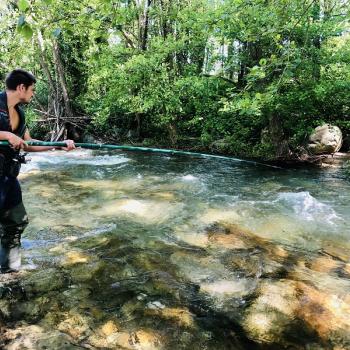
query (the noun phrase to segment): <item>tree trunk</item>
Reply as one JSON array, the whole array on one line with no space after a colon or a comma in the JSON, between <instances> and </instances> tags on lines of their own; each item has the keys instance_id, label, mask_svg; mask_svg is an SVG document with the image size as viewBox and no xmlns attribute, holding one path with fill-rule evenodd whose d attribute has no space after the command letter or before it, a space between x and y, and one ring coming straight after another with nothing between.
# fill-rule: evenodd
<instances>
[{"instance_id":1,"label":"tree trunk","mask_svg":"<svg viewBox=\"0 0 350 350\"><path fill-rule=\"evenodd\" d=\"M39 55L40 65L42 69L45 74L48 81L51 92L51 95L54 95L56 91L55 84L54 82L48 65L44 58L46 57L46 55L44 43L41 31L39 29L37 35L37 41L40 51L41 54Z\"/></svg>"},{"instance_id":2,"label":"tree trunk","mask_svg":"<svg viewBox=\"0 0 350 350\"><path fill-rule=\"evenodd\" d=\"M239 51L240 55L240 61L238 75L238 85L241 89L242 88L245 86L246 82L245 75L246 77L246 60L244 56L246 52L247 48L247 42L242 42L240 45Z\"/></svg>"},{"instance_id":3,"label":"tree trunk","mask_svg":"<svg viewBox=\"0 0 350 350\"><path fill-rule=\"evenodd\" d=\"M68 117L72 117L73 115L69 96L66 82L65 77L63 64L61 60L59 46L57 40L54 40L53 45L53 49L55 65L56 65L58 76L59 81L62 92L63 99L65 107L65 113Z\"/></svg>"},{"instance_id":4,"label":"tree trunk","mask_svg":"<svg viewBox=\"0 0 350 350\"><path fill-rule=\"evenodd\" d=\"M168 125L168 129L170 141L173 147L176 146L178 140L178 136L176 126L174 123L169 123Z\"/></svg>"},{"instance_id":5,"label":"tree trunk","mask_svg":"<svg viewBox=\"0 0 350 350\"><path fill-rule=\"evenodd\" d=\"M270 117L269 122L269 133L271 142L274 147L275 151L275 157L278 158L287 159L291 154L288 143L286 139L283 131L283 127L280 118L275 115Z\"/></svg>"},{"instance_id":6,"label":"tree trunk","mask_svg":"<svg viewBox=\"0 0 350 350\"><path fill-rule=\"evenodd\" d=\"M139 20L140 24L140 50L145 51L147 47L148 36L149 18L149 8L151 4L151 0L145 0L144 9L143 14L141 15Z\"/></svg>"},{"instance_id":7,"label":"tree trunk","mask_svg":"<svg viewBox=\"0 0 350 350\"><path fill-rule=\"evenodd\" d=\"M321 35L316 35L312 40L312 44L316 49L314 53L312 54L313 70L313 78L318 81L320 78L321 73L320 58L321 39ZM321 9L320 2L319 0L315 0L314 2L312 14L312 18L315 22L320 20L320 15Z\"/></svg>"}]
</instances>

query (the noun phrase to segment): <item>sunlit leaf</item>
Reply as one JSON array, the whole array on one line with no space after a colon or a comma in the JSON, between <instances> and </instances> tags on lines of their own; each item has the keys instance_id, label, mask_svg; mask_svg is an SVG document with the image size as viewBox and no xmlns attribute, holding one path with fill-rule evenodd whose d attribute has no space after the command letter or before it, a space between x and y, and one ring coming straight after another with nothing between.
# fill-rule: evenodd
<instances>
[{"instance_id":1,"label":"sunlit leaf","mask_svg":"<svg viewBox=\"0 0 350 350\"><path fill-rule=\"evenodd\" d=\"M18 30L21 35L26 39L31 39L33 35L33 31L31 27L27 22L20 27L18 27Z\"/></svg>"},{"instance_id":2,"label":"sunlit leaf","mask_svg":"<svg viewBox=\"0 0 350 350\"><path fill-rule=\"evenodd\" d=\"M19 0L17 5L20 11L23 12L27 10L29 8L30 4L28 0Z\"/></svg>"},{"instance_id":3,"label":"sunlit leaf","mask_svg":"<svg viewBox=\"0 0 350 350\"><path fill-rule=\"evenodd\" d=\"M101 26L101 21L97 20L95 20L91 22L91 24L92 28L97 29Z\"/></svg>"}]
</instances>

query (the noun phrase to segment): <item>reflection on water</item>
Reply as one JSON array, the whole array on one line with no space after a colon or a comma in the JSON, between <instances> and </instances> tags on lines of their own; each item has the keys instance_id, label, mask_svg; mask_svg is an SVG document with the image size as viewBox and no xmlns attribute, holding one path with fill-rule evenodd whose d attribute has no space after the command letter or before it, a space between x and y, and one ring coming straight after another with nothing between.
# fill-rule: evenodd
<instances>
[{"instance_id":1,"label":"reflection on water","mask_svg":"<svg viewBox=\"0 0 350 350\"><path fill-rule=\"evenodd\" d=\"M341 170L282 170L242 163L183 157L171 157L149 154L77 151L68 154L58 153L34 155L22 174L25 202L31 221L23 240L26 263L36 269L34 275L51 269L49 294L54 297L55 303L34 300L41 312L35 314L22 312L16 317L30 320L42 328L38 329L29 328L28 334L36 334L43 344L52 345L43 335L42 330L53 329L52 340L67 334L71 343L92 348L163 349L341 349L350 348L350 259L349 226L346 221L350 208L350 183ZM35 280L31 280L29 285L39 289Z\"/></svg>"}]
</instances>

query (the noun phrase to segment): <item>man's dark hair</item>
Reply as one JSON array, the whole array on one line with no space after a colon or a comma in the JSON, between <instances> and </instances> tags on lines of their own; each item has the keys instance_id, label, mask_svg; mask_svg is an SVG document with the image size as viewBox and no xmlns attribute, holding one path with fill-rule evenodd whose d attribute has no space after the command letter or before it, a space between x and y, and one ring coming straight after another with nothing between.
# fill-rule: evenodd
<instances>
[{"instance_id":1,"label":"man's dark hair","mask_svg":"<svg viewBox=\"0 0 350 350\"><path fill-rule=\"evenodd\" d=\"M8 74L5 81L7 89L12 90L16 90L17 86L22 84L27 88L31 85L35 83L36 83L36 78L30 73L24 70L20 69L16 69L14 70Z\"/></svg>"}]
</instances>

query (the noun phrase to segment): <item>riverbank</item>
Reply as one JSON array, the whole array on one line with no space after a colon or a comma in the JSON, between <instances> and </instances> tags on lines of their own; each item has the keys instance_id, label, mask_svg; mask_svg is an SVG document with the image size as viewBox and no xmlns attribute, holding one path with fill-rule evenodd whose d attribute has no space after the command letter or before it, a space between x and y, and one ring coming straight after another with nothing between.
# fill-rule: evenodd
<instances>
[{"instance_id":1,"label":"riverbank","mask_svg":"<svg viewBox=\"0 0 350 350\"><path fill-rule=\"evenodd\" d=\"M285 168L319 167L342 167L346 162L350 160L350 152L337 152L333 154L328 154L316 155L308 154L305 150L302 155L290 155L290 157L275 159L267 159L263 157L258 158L254 157L246 157L239 154L230 153L228 143L216 142L209 146L202 144L198 138L192 137L194 138L186 138L180 141L175 145L170 145L166 142L156 142L151 139L146 139L142 142L130 142L130 140L126 140L118 144L129 146L144 147L164 149L173 149L177 151L182 151L215 155L236 158ZM114 139L108 139L106 140L98 140L98 143L107 143L114 144ZM89 137L88 142L94 142L94 140Z\"/></svg>"},{"instance_id":2,"label":"riverbank","mask_svg":"<svg viewBox=\"0 0 350 350\"><path fill-rule=\"evenodd\" d=\"M340 167L344 166L345 163L350 161L350 152L345 153L343 152L338 152L330 155L326 155L321 161L321 166L326 167Z\"/></svg>"}]
</instances>

